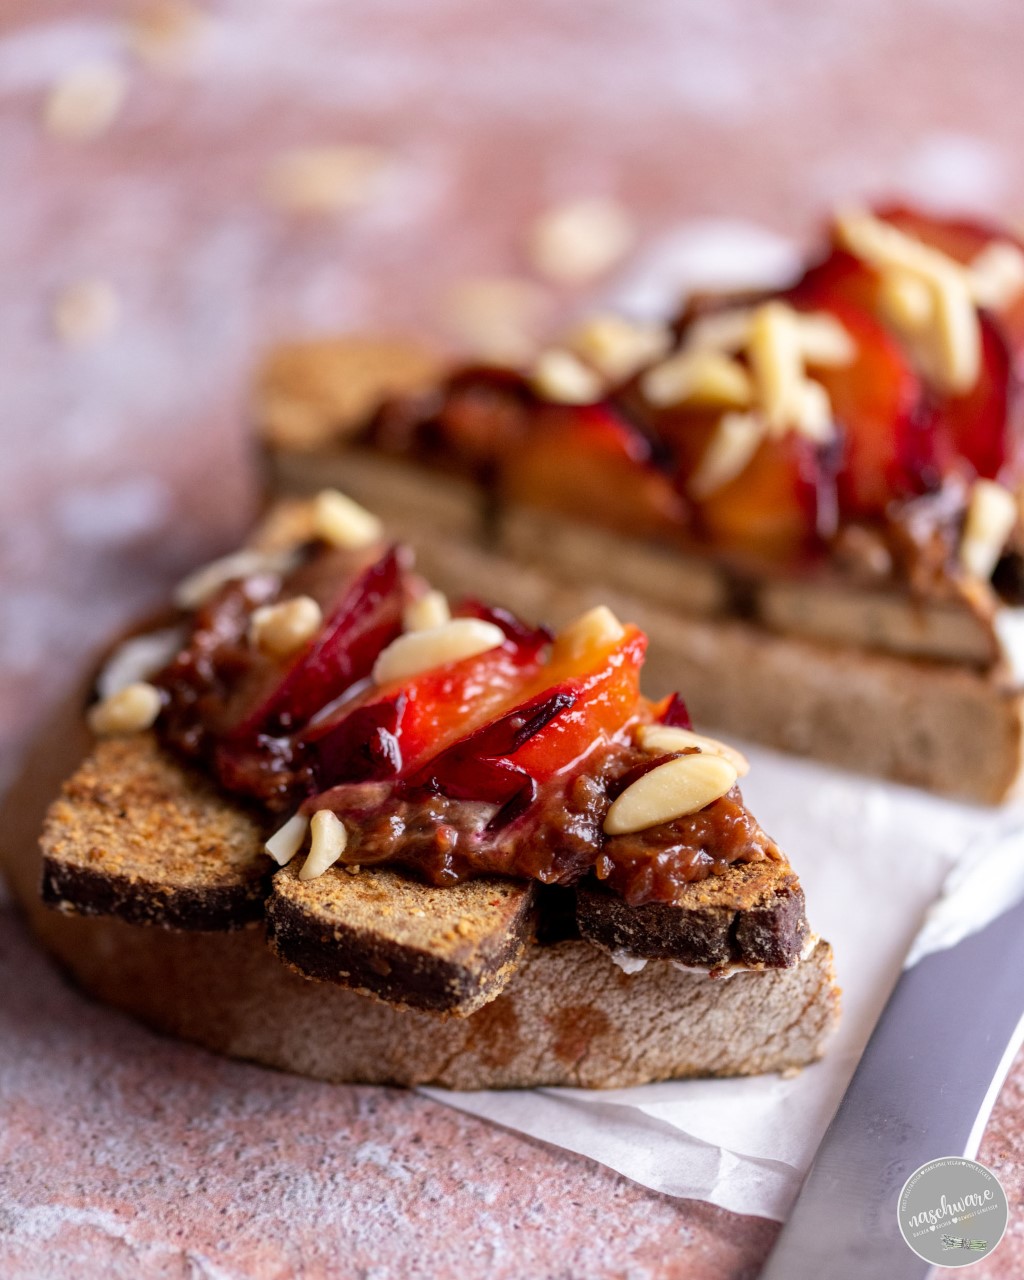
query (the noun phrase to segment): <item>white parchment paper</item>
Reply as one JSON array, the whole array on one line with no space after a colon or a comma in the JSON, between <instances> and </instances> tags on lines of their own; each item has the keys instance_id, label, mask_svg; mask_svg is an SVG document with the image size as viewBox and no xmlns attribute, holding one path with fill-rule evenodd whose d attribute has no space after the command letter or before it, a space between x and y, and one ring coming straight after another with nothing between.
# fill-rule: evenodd
<instances>
[{"instance_id":1,"label":"white parchment paper","mask_svg":"<svg viewBox=\"0 0 1024 1280\"><path fill-rule=\"evenodd\" d=\"M613 1091L557 1089L459 1094L428 1089L436 1099L596 1160L653 1189L672 1195L705 1200L734 1211L783 1220L873 1027L910 952L916 959L979 928L1024 896L1024 808L996 811L947 802L918 792L749 747L752 769L743 786L744 796L763 825L785 848L804 885L812 927L834 945L844 1016L824 1059L790 1080L774 1075L732 1080L681 1081Z\"/></svg>"}]
</instances>

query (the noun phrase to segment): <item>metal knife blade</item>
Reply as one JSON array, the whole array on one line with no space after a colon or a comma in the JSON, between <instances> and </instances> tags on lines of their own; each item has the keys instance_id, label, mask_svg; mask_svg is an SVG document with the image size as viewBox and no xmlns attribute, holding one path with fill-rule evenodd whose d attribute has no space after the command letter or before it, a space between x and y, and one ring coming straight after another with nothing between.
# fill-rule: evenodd
<instances>
[{"instance_id":1,"label":"metal knife blade","mask_svg":"<svg viewBox=\"0 0 1024 1280\"><path fill-rule=\"evenodd\" d=\"M911 1251L900 1234L896 1208L900 1192L909 1175L927 1161L945 1156L975 1154L999 1088L1024 1037L1024 906L1023 902L950 948L928 955L901 975L816 1155L794 1207L761 1274L763 1280L921 1280L931 1267Z\"/></svg>"}]
</instances>

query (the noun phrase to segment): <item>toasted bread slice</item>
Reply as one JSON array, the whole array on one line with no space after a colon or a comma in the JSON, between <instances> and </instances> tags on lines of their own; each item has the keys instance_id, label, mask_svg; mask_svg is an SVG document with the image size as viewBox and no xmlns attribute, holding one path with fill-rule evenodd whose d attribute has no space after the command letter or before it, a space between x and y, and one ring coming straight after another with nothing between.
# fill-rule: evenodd
<instances>
[{"instance_id":1,"label":"toasted bread slice","mask_svg":"<svg viewBox=\"0 0 1024 1280\"><path fill-rule=\"evenodd\" d=\"M195 930L237 928L261 918L274 864L262 850L267 824L253 812L228 803L203 775L178 763L160 749L153 734L103 740L64 784L61 795L49 809L42 837L44 902L61 910L117 916L129 922Z\"/></svg>"},{"instance_id":2,"label":"toasted bread slice","mask_svg":"<svg viewBox=\"0 0 1024 1280\"><path fill-rule=\"evenodd\" d=\"M674 903L655 903L633 906L588 880L577 887L577 922L581 935L614 953L641 959L669 959L684 965L712 969L738 964L751 967L784 966L793 962L809 936L803 892L793 871L784 863L764 861L733 866L727 876L712 876L685 886Z\"/></svg>"},{"instance_id":3,"label":"toasted bread slice","mask_svg":"<svg viewBox=\"0 0 1024 1280\"><path fill-rule=\"evenodd\" d=\"M269 942L278 956L309 977L337 983L379 997L396 1006L425 1009L467 1016L503 990L533 933L537 885L504 879L482 879L442 888L425 885L398 872L382 868L353 873L335 867L314 880L303 882L292 864L277 873L267 907Z\"/></svg>"}]
</instances>

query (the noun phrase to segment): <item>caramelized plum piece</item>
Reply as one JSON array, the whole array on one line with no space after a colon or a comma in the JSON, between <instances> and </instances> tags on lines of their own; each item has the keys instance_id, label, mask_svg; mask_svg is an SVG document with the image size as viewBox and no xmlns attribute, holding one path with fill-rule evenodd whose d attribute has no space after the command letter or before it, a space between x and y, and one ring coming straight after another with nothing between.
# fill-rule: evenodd
<instances>
[{"instance_id":1,"label":"caramelized plum piece","mask_svg":"<svg viewBox=\"0 0 1024 1280\"><path fill-rule=\"evenodd\" d=\"M682 728L692 730L693 726L691 718L686 705L678 693L673 693L666 699L664 704L660 709L656 708L656 719L666 726Z\"/></svg>"},{"instance_id":2,"label":"caramelized plum piece","mask_svg":"<svg viewBox=\"0 0 1024 1280\"><path fill-rule=\"evenodd\" d=\"M536 680L551 635L543 628L531 628L503 610L493 610L474 603L455 613L495 622L505 631L507 641L496 649L428 670L396 687L375 688L354 707L344 706L335 714L311 726L302 738L319 791L343 783L387 778L414 767L419 761L492 717L511 702L520 701L525 690Z\"/></svg>"},{"instance_id":3,"label":"caramelized plum piece","mask_svg":"<svg viewBox=\"0 0 1024 1280\"><path fill-rule=\"evenodd\" d=\"M652 440L611 404L602 403L588 406L541 405L536 411L529 435L507 460L504 475L504 497L510 502L553 510L588 522L599 512L601 522L633 536L673 539L686 524L686 503L674 488L669 476L658 467Z\"/></svg>"}]
</instances>

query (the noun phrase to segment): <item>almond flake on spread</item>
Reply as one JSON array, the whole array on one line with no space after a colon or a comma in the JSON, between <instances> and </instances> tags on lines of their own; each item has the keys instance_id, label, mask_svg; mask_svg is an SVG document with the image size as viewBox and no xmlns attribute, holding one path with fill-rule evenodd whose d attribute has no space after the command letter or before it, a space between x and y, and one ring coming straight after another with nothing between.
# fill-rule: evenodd
<instances>
[{"instance_id":1,"label":"almond flake on spread","mask_svg":"<svg viewBox=\"0 0 1024 1280\"><path fill-rule=\"evenodd\" d=\"M725 795L737 783L737 770L729 760L717 754L694 753L672 759L642 775L619 795L609 809L603 825L605 833L612 836L638 832L697 812Z\"/></svg>"},{"instance_id":2,"label":"almond flake on spread","mask_svg":"<svg viewBox=\"0 0 1024 1280\"><path fill-rule=\"evenodd\" d=\"M296 652L307 644L319 631L323 623L323 616L319 603L310 596L298 596L286 601L259 607L253 612L249 629L250 642L257 648L275 657L286 657Z\"/></svg>"},{"instance_id":3,"label":"almond flake on spread","mask_svg":"<svg viewBox=\"0 0 1024 1280\"><path fill-rule=\"evenodd\" d=\"M553 659L557 661L566 660L575 662L614 646L624 637L625 631L615 614L606 606L600 605L588 611L564 627L555 638L553 649Z\"/></svg>"},{"instance_id":4,"label":"almond flake on spread","mask_svg":"<svg viewBox=\"0 0 1024 1280\"><path fill-rule=\"evenodd\" d=\"M406 605L403 612L403 625L406 632L420 631L439 627L451 620L450 608L446 596L440 590L431 590Z\"/></svg>"},{"instance_id":5,"label":"almond flake on spread","mask_svg":"<svg viewBox=\"0 0 1024 1280\"><path fill-rule=\"evenodd\" d=\"M728 760L735 768L738 776L745 776L749 771L749 762L743 754L727 744L685 728L660 724L648 724L640 727L637 734L638 742L643 750L652 754L664 754L697 750L706 754L718 755Z\"/></svg>"},{"instance_id":6,"label":"almond flake on spread","mask_svg":"<svg viewBox=\"0 0 1024 1280\"><path fill-rule=\"evenodd\" d=\"M297 813L283 824L264 844L265 851L281 866L286 866L299 851L303 844L310 827L310 820L304 815Z\"/></svg>"},{"instance_id":7,"label":"almond flake on spread","mask_svg":"<svg viewBox=\"0 0 1024 1280\"><path fill-rule=\"evenodd\" d=\"M757 451L765 435L764 423L758 415L751 413L726 413L719 420L698 465L688 480L687 489L691 496L700 500L717 491L743 472Z\"/></svg>"},{"instance_id":8,"label":"almond flake on spread","mask_svg":"<svg viewBox=\"0 0 1024 1280\"><path fill-rule=\"evenodd\" d=\"M270 167L266 184L269 197L278 207L292 212L308 214L328 214L344 211L367 203L377 195L390 158L381 148L354 144L295 147L280 154Z\"/></svg>"},{"instance_id":9,"label":"almond flake on spread","mask_svg":"<svg viewBox=\"0 0 1024 1280\"><path fill-rule=\"evenodd\" d=\"M959 551L960 562L969 575L982 581L989 580L1019 516L1017 500L1011 492L997 482L981 479L974 484L967 510Z\"/></svg>"},{"instance_id":10,"label":"almond flake on spread","mask_svg":"<svg viewBox=\"0 0 1024 1280\"><path fill-rule=\"evenodd\" d=\"M140 681L128 685L107 697L89 709L87 720L92 731L99 736L106 736L135 733L148 729L155 723L162 707L162 695L156 687L146 682Z\"/></svg>"},{"instance_id":11,"label":"almond flake on spread","mask_svg":"<svg viewBox=\"0 0 1024 1280\"><path fill-rule=\"evenodd\" d=\"M566 340L567 347L609 381L621 382L631 377L643 367L664 356L671 346L672 336L668 327L659 322L643 322L608 313L595 315L584 321L569 334Z\"/></svg>"},{"instance_id":12,"label":"almond flake on spread","mask_svg":"<svg viewBox=\"0 0 1024 1280\"><path fill-rule=\"evenodd\" d=\"M114 63L96 62L81 65L68 73L53 86L45 102L43 118L47 131L57 137L72 141L85 141L97 137L109 128L122 107L127 91L127 78L123 70Z\"/></svg>"},{"instance_id":13,"label":"almond flake on spread","mask_svg":"<svg viewBox=\"0 0 1024 1280\"><path fill-rule=\"evenodd\" d=\"M246 578L258 573L281 574L287 573L295 564L295 551L270 553L244 549L219 558L198 569L179 582L173 594L174 603L179 608L188 610L197 609L209 600L229 582Z\"/></svg>"},{"instance_id":14,"label":"almond flake on spread","mask_svg":"<svg viewBox=\"0 0 1024 1280\"><path fill-rule=\"evenodd\" d=\"M651 404L662 408L686 403L711 406L718 405L740 408L749 407L754 396L749 373L739 362L722 352L713 350L687 349L648 370L641 382L641 390Z\"/></svg>"},{"instance_id":15,"label":"almond flake on spread","mask_svg":"<svg viewBox=\"0 0 1024 1280\"><path fill-rule=\"evenodd\" d=\"M424 671L481 654L500 646L505 640L505 633L496 625L477 618L457 618L436 627L408 632L396 638L380 652L373 667L373 680L379 685L410 679Z\"/></svg>"},{"instance_id":16,"label":"almond flake on spread","mask_svg":"<svg viewBox=\"0 0 1024 1280\"><path fill-rule=\"evenodd\" d=\"M1019 246L1008 241L992 241L972 259L969 269L973 296L979 306L995 309L1003 308L1013 301L1024 289L1024 253Z\"/></svg>"},{"instance_id":17,"label":"almond flake on spread","mask_svg":"<svg viewBox=\"0 0 1024 1280\"><path fill-rule=\"evenodd\" d=\"M570 202L550 209L537 218L530 231L527 247L531 263L540 275L555 282L565 284L584 284L604 274L625 256L635 240L635 231L631 220L621 206L607 198L589 198Z\"/></svg>"},{"instance_id":18,"label":"almond flake on spread","mask_svg":"<svg viewBox=\"0 0 1024 1280\"><path fill-rule=\"evenodd\" d=\"M534 365L531 376L531 384L536 392L549 401L565 404L591 404L600 399L604 389L603 381L595 372L569 351L552 348L541 353Z\"/></svg>"},{"instance_id":19,"label":"almond flake on spread","mask_svg":"<svg viewBox=\"0 0 1024 1280\"><path fill-rule=\"evenodd\" d=\"M341 549L354 550L371 545L383 536L383 525L379 518L340 491L328 489L318 493L313 502L313 524L316 535L328 543Z\"/></svg>"},{"instance_id":20,"label":"almond flake on spread","mask_svg":"<svg viewBox=\"0 0 1024 1280\"><path fill-rule=\"evenodd\" d=\"M330 810L318 810L312 817L310 825L310 851L299 873L299 881L308 881L319 877L338 861L347 846L347 830L343 822Z\"/></svg>"}]
</instances>

